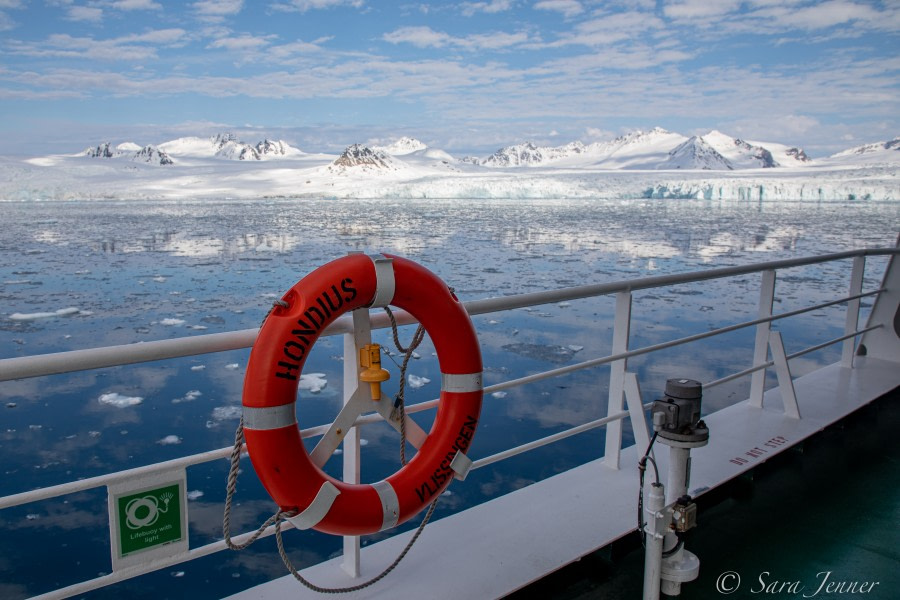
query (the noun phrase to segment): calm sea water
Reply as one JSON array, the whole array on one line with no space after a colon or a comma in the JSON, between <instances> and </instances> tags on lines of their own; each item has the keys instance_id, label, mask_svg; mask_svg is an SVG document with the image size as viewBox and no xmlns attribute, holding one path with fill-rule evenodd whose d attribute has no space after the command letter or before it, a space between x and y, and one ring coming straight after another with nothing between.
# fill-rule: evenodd
<instances>
[{"instance_id":1,"label":"calm sea water","mask_svg":"<svg viewBox=\"0 0 900 600\"><path fill-rule=\"evenodd\" d=\"M257 327L274 299L316 266L352 251L392 252L422 263L446 280L463 300L894 244L900 227L900 203L719 202L601 199L530 201L294 201L0 203L0 359ZM0 384L0 496L231 445L240 413L242 377L249 351L231 352ZM110 571L106 494L102 489L0 511L0 598L17 598L40 593ZM476 317L489 384L608 353L611 345L613 298L598 298ZM606 369L600 368L489 396L471 455L476 458L606 415ZM659 342L751 317L755 313L757 276L635 294L632 347ZM223 553L87 595L92 598L216 598L286 573L270 538L241 553ZM435 519L599 456L603 433L597 431L472 473L441 498ZM684 376L706 382L751 364L753 331L748 329L711 341L632 360L647 400L660 393L667 377ZM302 391L298 418L304 427L327 422L337 413L341 399L342 340L320 339L306 367L322 389ZM221 461L188 469L189 509L192 548L220 539L226 463ZM778 281L780 311L832 298L847 286L847 269L814 267L786 271ZM363 428L363 481L375 481L396 470L398 438L385 426ZM840 334L843 320L841 308L819 311L782 330L789 352ZM274 507L245 462L232 523L242 532L267 519ZM340 540L312 532L293 532L285 538L298 566L320 561L338 551ZM408 391L409 403L439 395L440 369L427 341L409 373L431 381ZM704 398L708 411L747 397L747 381L716 388ZM791 363L797 375L839 357L837 346ZM879 282L885 261L872 259L866 272L868 288ZM391 344L384 332L376 332L377 341ZM405 341L413 334L409 327L400 329ZM386 391L396 390L396 371ZM429 415L416 415L427 429Z\"/></svg>"}]
</instances>

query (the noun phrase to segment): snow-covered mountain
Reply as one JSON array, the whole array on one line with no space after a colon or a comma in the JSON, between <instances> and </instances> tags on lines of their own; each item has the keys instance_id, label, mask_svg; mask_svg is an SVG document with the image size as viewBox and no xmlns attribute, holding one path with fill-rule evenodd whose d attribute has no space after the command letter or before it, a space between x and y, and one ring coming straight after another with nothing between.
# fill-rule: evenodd
<instances>
[{"instance_id":1,"label":"snow-covered mountain","mask_svg":"<svg viewBox=\"0 0 900 600\"><path fill-rule=\"evenodd\" d=\"M674 169L732 170L732 163L713 147L703 138L703 137L693 136L674 149L670 151L666 160L657 165L657 170Z\"/></svg>"},{"instance_id":2,"label":"snow-covered mountain","mask_svg":"<svg viewBox=\"0 0 900 600\"><path fill-rule=\"evenodd\" d=\"M861 145L839 152L829 157L828 161L846 161L871 163L876 162L880 162L895 163L900 162L900 137L897 137L892 140Z\"/></svg>"},{"instance_id":3,"label":"snow-covered mountain","mask_svg":"<svg viewBox=\"0 0 900 600\"><path fill-rule=\"evenodd\" d=\"M304 153L282 141L266 139L251 145L228 133L210 137L184 137L157 145L101 143L77 154L60 154L29 158L0 157L0 201L36 199L153 198L365 197L370 198L701 198L714 201L789 199L844 200L900 200L900 138L856 147L829 157L810 160L800 148L781 144L738 139L716 131L690 137L657 128L586 145L580 142L547 147L526 143L508 146L484 158L459 159L412 138L401 138L385 146L351 145L338 154Z\"/></svg>"},{"instance_id":4,"label":"snow-covered mountain","mask_svg":"<svg viewBox=\"0 0 900 600\"><path fill-rule=\"evenodd\" d=\"M678 169L724 170L802 166L810 161L802 149L775 143L747 142L714 130L705 135L688 137L658 127L647 131L636 131L605 142L598 142L587 145L577 142L555 147L542 147L526 143L506 147L483 159L463 159L471 163L493 168L553 166L568 167L588 167L606 169L640 169L655 170Z\"/></svg>"},{"instance_id":5,"label":"snow-covered mountain","mask_svg":"<svg viewBox=\"0 0 900 600\"><path fill-rule=\"evenodd\" d=\"M373 150L381 151L392 156L402 156L426 149L427 145L416 139L404 136L400 138L388 145L384 146L372 146Z\"/></svg>"},{"instance_id":6,"label":"snow-covered mountain","mask_svg":"<svg viewBox=\"0 0 900 600\"><path fill-rule=\"evenodd\" d=\"M116 158L151 164L166 165L171 165L175 163L165 152L156 147L150 145L143 147L133 143L128 142L120 144L113 149L110 142L106 142L94 147L89 147L81 155L93 158L100 158L109 159Z\"/></svg>"},{"instance_id":7,"label":"snow-covered mountain","mask_svg":"<svg viewBox=\"0 0 900 600\"><path fill-rule=\"evenodd\" d=\"M271 158L279 158L296 157L302 155L301 151L280 140L270 140L266 139L253 145L240 140L233 133L223 133L215 136L206 138L196 137L183 137L160 144L158 148L171 156L178 158L218 158L232 160L263 160Z\"/></svg>"},{"instance_id":8,"label":"snow-covered mountain","mask_svg":"<svg viewBox=\"0 0 900 600\"><path fill-rule=\"evenodd\" d=\"M390 155L383 151L359 144L355 144L346 148L340 156L334 160L331 166L338 170L353 169L367 171L382 171L397 170L400 166L399 162Z\"/></svg>"}]
</instances>

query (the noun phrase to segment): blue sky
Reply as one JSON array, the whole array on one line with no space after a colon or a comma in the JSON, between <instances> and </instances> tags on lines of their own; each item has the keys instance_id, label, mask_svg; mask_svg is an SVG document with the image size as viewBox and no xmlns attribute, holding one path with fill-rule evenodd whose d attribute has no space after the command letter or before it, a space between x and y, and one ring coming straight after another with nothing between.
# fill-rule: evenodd
<instances>
[{"instance_id":1,"label":"blue sky","mask_svg":"<svg viewBox=\"0 0 900 600\"><path fill-rule=\"evenodd\" d=\"M380 142L405 134L458 155L488 153L504 145L526 141L557 145L578 139L586 143L658 126L687 135L718 129L739 138L803 146L813 157L900 135L900 0L869 1L857 0L659 0L605 1L571 0L438 2L354 0L233 0L185 2L154 0L0 0L0 154L69 153L102 141L152 144L183 136L234 132L250 143L266 137L286 140L305 151L336 151L356 142Z\"/></svg>"}]
</instances>

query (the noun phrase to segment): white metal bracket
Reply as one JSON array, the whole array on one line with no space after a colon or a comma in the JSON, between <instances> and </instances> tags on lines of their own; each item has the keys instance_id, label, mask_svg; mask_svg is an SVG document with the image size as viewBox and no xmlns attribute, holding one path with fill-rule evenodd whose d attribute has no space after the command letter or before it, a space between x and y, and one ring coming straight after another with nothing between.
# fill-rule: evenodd
<instances>
[{"instance_id":1,"label":"white metal bracket","mask_svg":"<svg viewBox=\"0 0 900 600\"><path fill-rule=\"evenodd\" d=\"M786 416L797 419L801 417L791 374L781 335L780 332L772 331L769 337L769 345L773 358L783 402Z\"/></svg>"},{"instance_id":2,"label":"white metal bracket","mask_svg":"<svg viewBox=\"0 0 900 600\"><path fill-rule=\"evenodd\" d=\"M465 480L466 477L472 466L473 461L469 458L461 451L458 451L450 463L450 468L456 473L454 478L461 481Z\"/></svg>"}]
</instances>

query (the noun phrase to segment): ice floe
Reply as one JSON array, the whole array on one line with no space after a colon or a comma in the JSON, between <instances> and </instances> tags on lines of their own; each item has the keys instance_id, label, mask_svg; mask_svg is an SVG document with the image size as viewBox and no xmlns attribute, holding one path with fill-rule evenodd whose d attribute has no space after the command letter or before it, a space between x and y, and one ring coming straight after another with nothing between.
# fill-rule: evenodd
<instances>
[{"instance_id":1,"label":"ice floe","mask_svg":"<svg viewBox=\"0 0 900 600\"><path fill-rule=\"evenodd\" d=\"M179 403L192 401L201 396L203 394L198 390L191 390L182 397L173 399L172 402L176 404Z\"/></svg>"},{"instance_id":2,"label":"ice floe","mask_svg":"<svg viewBox=\"0 0 900 600\"><path fill-rule=\"evenodd\" d=\"M166 326L177 326L185 324L185 320L176 318L165 318L160 321L160 324Z\"/></svg>"},{"instance_id":3,"label":"ice floe","mask_svg":"<svg viewBox=\"0 0 900 600\"><path fill-rule=\"evenodd\" d=\"M219 407L214 407L212 415L213 419L217 421L240 418L242 414L242 406L221 406Z\"/></svg>"},{"instance_id":4,"label":"ice floe","mask_svg":"<svg viewBox=\"0 0 900 600\"><path fill-rule=\"evenodd\" d=\"M313 393L317 393L327 386L326 374L322 373L310 373L306 374L301 374L299 383L298 384L298 388Z\"/></svg>"},{"instance_id":5,"label":"ice floe","mask_svg":"<svg viewBox=\"0 0 900 600\"><path fill-rule=\"evenodd\" d=\"M100 403L105 404L121 408L133 406L143 403L143 397L133 396L127 396L114 392L110 393L102 394L98 399Z\"/></svg>"},{"instance_id":6,"label":"ice floe","mask_svg":"<svg viewBox=\"0 0 900 600\"><path fill-rule=\"evenodd\" d=\"M425 377L418 376L413 374L408 374L407 380L408 384L411 388L416 389L420 388L429 383L431 380Z\"/></svg>"},{"instance_id":7,"label":"ice floe","mask_svg":"<svg viewBox=\"0 0 900 600\"><path fill-rule=\"evenodd\" d=\"M163 445L176 445L182 443L182 438L176 435L168 435L157 441L158 444Z\"/></svg>"},{"instance_id":8,"label":"ice floe","mask_svg":"<svg viewBox=\"0 0 900 600\"><path fill-rule=\"evenodd\" d=\"M8 318L15 321L26 321L59 317L75 315L82 311L76 307L69 307L50 312L20 313L13 313Z\"/></svg>"}]
</instances>

